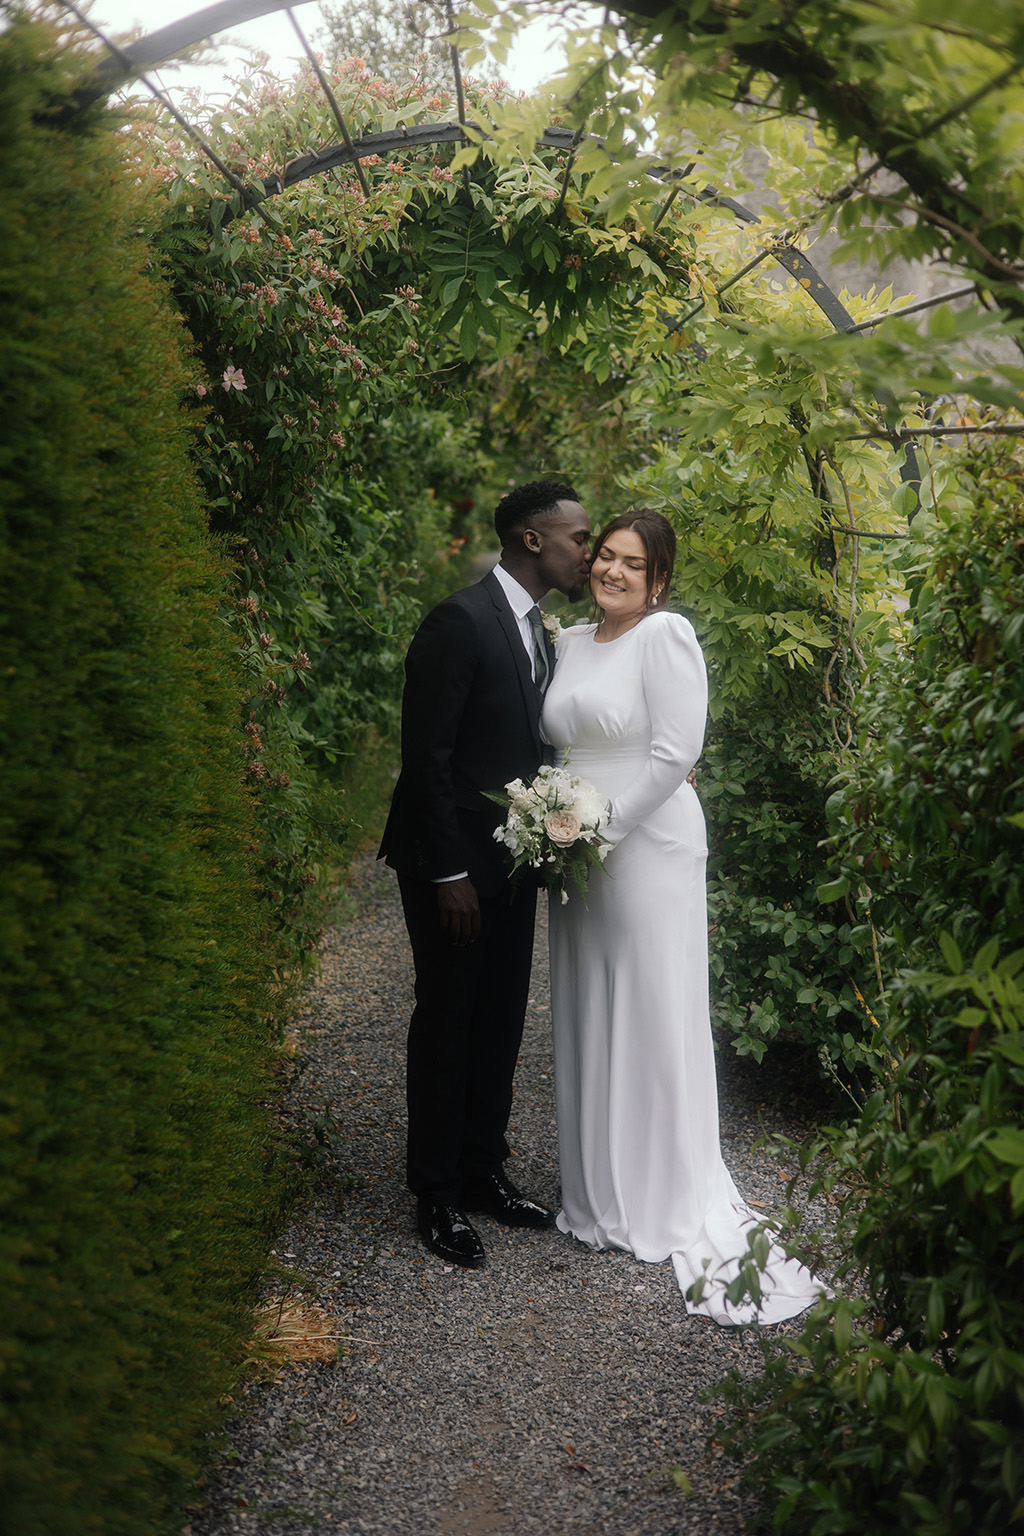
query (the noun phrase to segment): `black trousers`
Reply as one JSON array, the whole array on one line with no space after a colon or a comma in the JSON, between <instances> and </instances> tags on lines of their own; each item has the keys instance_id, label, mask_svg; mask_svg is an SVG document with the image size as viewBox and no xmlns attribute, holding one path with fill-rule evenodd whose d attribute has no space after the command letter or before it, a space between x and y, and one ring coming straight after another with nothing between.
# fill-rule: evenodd
<instances>
[{"instance_id":1,"label":"black trousers","mask_svg":"<svg viewBox=\"0 0 1024 1536\"><path fill-rule=\"evenodd\" d=\"M399 885L414 958L416 1004L409 1027L407 1086L408 1123L407 1176L412 1193L459 1205L463 1180L497 1172L509 1154L505 1134L511 1109L513 1078L522 1038L531 966L537 892L533 883L525 883L510 899L508 887L495 897L480 897L482 931L475 943L454 947L439 926L436 885L399 875Z\"/></svg>"}]
</instances>

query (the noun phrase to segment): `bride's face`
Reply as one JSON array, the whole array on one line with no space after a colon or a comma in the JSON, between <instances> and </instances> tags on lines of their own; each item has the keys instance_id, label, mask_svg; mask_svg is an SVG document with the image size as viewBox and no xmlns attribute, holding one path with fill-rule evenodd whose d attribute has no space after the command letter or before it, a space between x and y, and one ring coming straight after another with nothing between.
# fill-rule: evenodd
<instances>
[{"instance_id":1,"label":"bride's face","mask_svg":"<svg viewBox=\"0 0 1024 1536\"><path fill-rule=\"evenodd\" d=\"M598 605L608 617L618 620L640 619L647 610L647 558L640 535L630 528L614 530L594 555L590 576L591 591Z\"/></svg>"}]
</instances>

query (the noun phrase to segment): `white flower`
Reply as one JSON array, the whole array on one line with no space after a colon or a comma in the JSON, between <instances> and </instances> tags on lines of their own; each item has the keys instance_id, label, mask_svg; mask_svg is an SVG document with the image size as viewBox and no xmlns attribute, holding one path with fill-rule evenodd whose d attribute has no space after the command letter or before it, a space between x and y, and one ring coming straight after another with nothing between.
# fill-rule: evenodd
<instances>
[{"instance_id":1,"label":"white flower","mask_svg":"<svg viewBox=\"0 0 1024 1536\"><path fill-rule=\"evenodd\" d=\"M583 780L576 780L573 792L572 803L584 826L596 830L601 828L607 823L609 816L608 806L594 786Z\"/></svg>"},{"instance_id":2,"label":"white flower","mask_svg":"<svg viewBox=\"0 0 1024 1536\"><path fill-rule=\"evenodd\" d=\"M553 641L557 641L560 637L562 633L562 626L557 616L552 614L543 614L542 619L543 625L547 633Z\"/></svg>"},{"instance_id":3,"label":"white flower","mask_svg":"<svg viewBox=\"0 0 1024 1536\"><path fill-rule=\"evenodd\" d=\"M530 790L520 778L507 783L505 787L506 793L510 796L512 812L520 815L529 813L532 808L533 803Z\"/></svg>"}]
</instances>

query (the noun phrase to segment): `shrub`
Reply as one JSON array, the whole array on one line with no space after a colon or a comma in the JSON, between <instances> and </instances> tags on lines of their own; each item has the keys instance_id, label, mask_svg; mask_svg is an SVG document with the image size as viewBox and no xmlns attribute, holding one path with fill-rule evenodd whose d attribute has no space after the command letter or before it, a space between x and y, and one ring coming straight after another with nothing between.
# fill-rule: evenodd
<instances>
[{"instance_id":1,"label":"shrub","mask_svg":"<svg viewBox=\"0 0 1024 1536\"><path fill-rule=\"evenodd\" d=\"M752 1458L751 1470L774 1494L771 1530L813 1536L886 1536L895 1530L929 1536L1003 1532L1019 1514L1024 1487L1024 1355L1024 1304L1019 1277L1024 1248L1024 1136L1019 1120L1024 1084L1024 951L997 962L994 942L968 968L948 938L946 972L916 973L905 981L900 998L903 1022L894 1042L903 1055L889 1099L880 1091L869 1101L859 1122L826 1138L826 1172L815 1187L845 1185L842 1234L845 1257L838 1276L855 1294L810 1321L782 1355L768 1346L762 1379L728 1389L742 1416L731 1440L732 1454Z\"/></svg>"},{"instance_id":2,"label":"shrub","mask_svg":"<svg viewBox=\"0 0 1024 1536\"><path fill-rule=\"evenodd\" d=\"M878 670L858 706L865 726L859 755L851 761L830 804L837 846L836 879L853 894L869 885L874 924L886 934L893 969L909 956L928 966L938 931L948 929L965 953L973 953L993 934L1012 946L1024 940L1024 830L1020 818L1024 803L1024 538L1021 531L1021 469L1011 449L995 447L966 454L959 468L960 495L932 518L920 519L905 562L912 591L913 640L901 659Z\"/></svg>"},{"instance_id":3,"label":"shrub","mask_svg":"<svg viewBox=\"0 0 1024 1536\"><path fill-rule=\"evenodd\" d=\"M731 1388L745 1416L732 1444L775 1495L773 1529L816 1536L904 1531L930 1536L1005 1531L1021 1514L1024 1491L1024 1311L1019 1274L1024 1251L1024 1137L1019 1116L1024 1080L1024 951L1020 843L1024 822L1024 541L1020 536L1020 478L1013 451L997 447L966 455L959 467L960 494L921 527L907 554L916 623L901 663L879 671L864 691L862 749L831 801L839 885L876 921L889 970L904 967L889 983L888 1066L859 1120L822 1138L818 1185L842 1186L839 1281L853 1294L809 1320L789 1359L769 1354L763 1379L750 1388Z\"/></svg>"},{"instance_id":4,"label":"shrub","mask_svg":"<svg viewBox=\"0 0 1024 1536\"><path fill-rule=\"evenodd\" d=\"M0 1508L18 1536L157 1532L194 1466L197 1437L214 1423L244 1353L248 1297L260 1272L266 1224L277 1197L268 1170L265 933L247 862L253 831L237 738L239 671L221 612L227 569L209 546L177 403L183 385L178 326L135 233L141 219L113 117L94 109L59 126L77 66L46 30L16 19L0 41L0 219L5 239L0 297L0 569L4 578L0 631L0 1280L3 1296Z\"/></svg>"},{"instance_id":5,"label":"shrub","mask_svg":"<svg viewBox=\"0 0 1024 1536\"><path fill-rule=\"evenodd\" d=\"M767 685L739 706L732 700L710 727L699 771L698 789L707 814L709 843L708 892L714 1023L729 1031L736 1051L760 1061L777 1038L801 1045L811 1059L822 1051L849 1074L855 1074L875 1048L876 1031L868 1005L855 980L871 942L869 927L852 921L841 900L823 911L818 895L825 862L828 787L838 765L835 742L818 680L810 673L785 673L779 668L773 690Z\"/></svg>"}]
</instances>

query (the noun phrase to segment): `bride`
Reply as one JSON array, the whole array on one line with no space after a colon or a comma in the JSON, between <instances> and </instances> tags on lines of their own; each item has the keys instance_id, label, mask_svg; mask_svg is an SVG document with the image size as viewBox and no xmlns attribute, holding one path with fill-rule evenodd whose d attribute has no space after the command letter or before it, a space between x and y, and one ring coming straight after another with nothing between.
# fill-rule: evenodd
<instances>
[{"instance_id":1,"label":"bride","mask_svg":"<svg viewBox=\"0 0 1024 1536\"><path fill-rule=\"evenodd\" d=\"M761 1304L730 1305L724 1290L748 1252L747 1234L760 1220L743 1202L720 1154L716 1077L709 1015L705 869L707 854L704 818L696 792L687 779L701 751L708 697L704 661L690 622L664 610L674 562L675 535L666 518L642 509L617 517L600 533L591 569L590 587L601 613L599 622L564 631L543 712L544 733L557 750L569 749L572 772L592 781L611 804L606 871L591 876L585 902L573 890L566 905L552 901L550 919L552 1008L562 1203L558 1226L594 1248L621 1248L648 1262L671 1257L682 1292L704 1277L702 1296L687 1309L721 1323L777 1323L808 1308L823 1291L808 1270L773 1246L761 1282Z\"/></svg>"}]
</instances>

